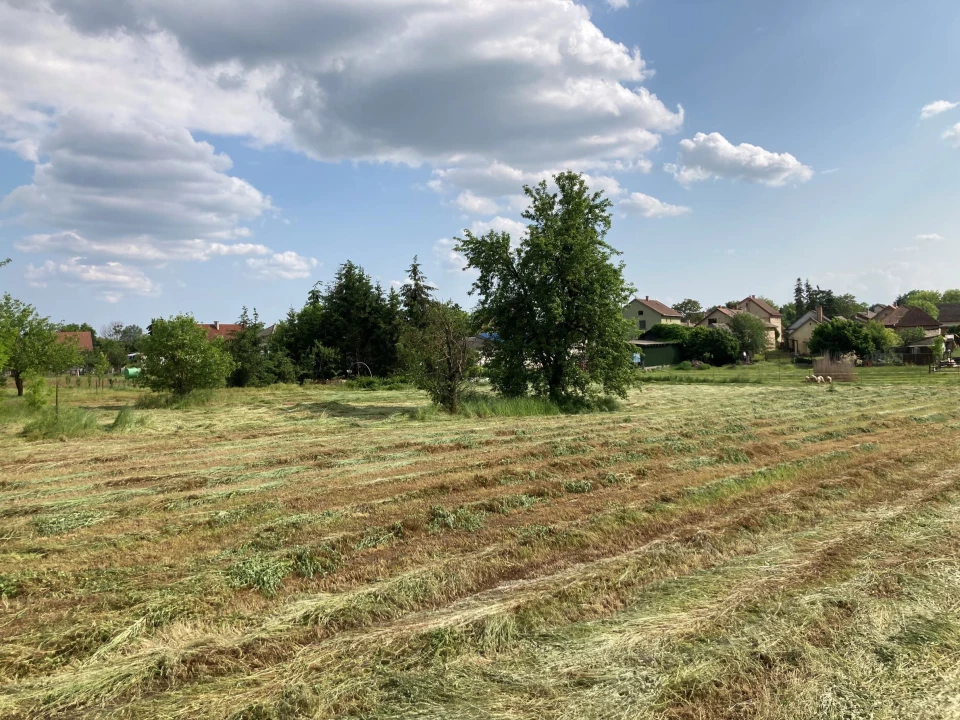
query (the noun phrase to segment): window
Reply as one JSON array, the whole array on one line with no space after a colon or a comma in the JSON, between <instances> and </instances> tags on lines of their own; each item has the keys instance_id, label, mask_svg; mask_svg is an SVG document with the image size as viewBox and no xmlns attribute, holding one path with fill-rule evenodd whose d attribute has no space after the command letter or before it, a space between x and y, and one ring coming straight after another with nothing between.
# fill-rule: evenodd
<instances>
[{"instance_id":1,"label":"window","mask_svg":"<svg viewBox=\"0 0 960 720\"><path fill-rule=\"evenodd\" d=\"M639 310L638 313L638 315L642 316L644 314L643 310Z\"/></svg>"},{"instance_id":2,"label":"window","mask_svg":"<svg viewBox=\"0 0 960 720\"><path fill-rule=\"evenodd\" d=\"M638 322L638 326L640 330L645 330L646 328L646 321L644 320L639 320Z\"/></svg>"},{"instance_id":3,"label":"window","mask_svg":"<svg viewBox=\"0 0 960 720\"><path fill-rule=\"evenodd\" d=\"M709 319L708 320L708 325L712 326L717 324L717 319L715 318L711 318Z\"/></svg>"}]
</instances>

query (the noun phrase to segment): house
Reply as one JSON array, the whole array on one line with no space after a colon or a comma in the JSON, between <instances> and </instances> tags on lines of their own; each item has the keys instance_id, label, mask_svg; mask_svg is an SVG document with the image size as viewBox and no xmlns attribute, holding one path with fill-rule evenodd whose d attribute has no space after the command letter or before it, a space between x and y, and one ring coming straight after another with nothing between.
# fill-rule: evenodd
<instances>
[{"instance_id":1,"label":"house","mask_svg":"<svg viewBox=\"0 0 960 720\"><path fill-rule=\"evenodd\" d=\"M770 304L765 300L754 295L750 295L737 305L738 311L748 312L762 321L767 331L767 344L770 349L775 348L783 334L782 323L782 316L778 309Z\"/></svg>"},{"instance_id":2,"label":"house","mask_svg":"<svg viewBox=\"0 0 960 720\"><path fill-rule=\"evenodd\" d=\"M239 324L227 324L216 321L212 323L198 323L198 326L207 329L208 340L212 340L218 337L227 340L236 333L243 329L243 325Z\"/></svg>"},{"instance_id":3,"label":"house","mask_svg":"<svg viewBox=\"0 0 960 720\"><path fill-rule=\"evenodd\" d=\"M815 328L824 321L823 308L818 306L815 310L808 311L796 319L787 329L786 341L788 349L792 352L801 355L810 355L809 343Z\"/></svg>"},{"instance_id":4,"label":"house","mask_svg":"<svg viewBox=\"0 0 960 720\"><path fill-rule=\"evenodd\" d=\"M905 306L889 306L878 313L872 318L890 329L897 330L918 327L926 331L935 331L939 334L941 327L941 323L924 311L918 308Z\"/></svg>"},{"instance_id":5,"label":"house","mask_svg":"<svg viewBox=\"0 0 960 720\"><path fill-rule=\"evenodd\" d=\"M642 333L658 324L682 324L682 314L662 303L647 296L643 299L635 298L623 308L623 317L630 321Z\"/></svg>"},{"instance_id":6,"label":"house","mask_svg":"<svg viewBox=\"0 0 960 720\"><path fill-rule=\"evenodd\" d=\"M61 331L56 333L58 342L65 343L76 342L78 349L82 352L92 352L94 348L92 334L90 331Z\"/></svg>"},{"instance_id":7,"label":"house","mask_svg":"<svg viewBox=\"0 0 960 720\"><path fill-rule=\"evenodd\" d=\"M948 333L953 328L960 325L960 303L937 303L938 313L938 320L944 334Z\"/></svg>"},{"instance_id":8,"label":"house","mask_svg":"<svg viewBox=\"0 0 960 720\"><path fill-rule=\"evenodd\" d=\"M714 327L720 325L726 325L734 316L740 312L739 310L731 309L724 306L716 306L696 325L700 327Z\"/></svg>"}]
</instances>

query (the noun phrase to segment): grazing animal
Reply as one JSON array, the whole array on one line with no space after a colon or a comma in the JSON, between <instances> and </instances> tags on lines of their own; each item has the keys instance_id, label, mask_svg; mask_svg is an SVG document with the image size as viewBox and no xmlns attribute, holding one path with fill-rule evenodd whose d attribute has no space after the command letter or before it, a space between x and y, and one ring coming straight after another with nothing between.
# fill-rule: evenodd
<instances>
[{"instance_id":1,"label":"grazing animal","mask_svg":"<svg viewBox=\"0 0 960 720\"><path fill-rule=\"evenodd\" d=\"M822 384L824 383L824 379L823 376L817 376L816 380L818 384Z\"/></svg>"},{"instance_id":2,"label":"grazing animal","mask_svg":"<svg viewBox=\"0 0 960 720\"><path fill-rule=\"evenodd\" d=\"M832 384L832 378L831 376L827 376L826 378L826 382L829 384Z\"/></svg>"}]
</instances>

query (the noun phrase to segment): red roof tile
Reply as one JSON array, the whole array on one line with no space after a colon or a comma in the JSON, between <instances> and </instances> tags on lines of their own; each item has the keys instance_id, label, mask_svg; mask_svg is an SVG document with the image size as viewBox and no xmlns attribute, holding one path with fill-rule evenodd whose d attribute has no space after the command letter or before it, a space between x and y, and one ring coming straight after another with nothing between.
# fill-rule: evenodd
<instances>
[{"instance_id":1,"label":"red roof tile","mask_svg":"<svg viewBox=\"0 0 960 720\"><path fill-rule=\"evenodd\" d=\"M57 333L57 338L59 342L71 342L76 341L79 350L85 352L91 352L94 348L92 334L88 331L61 331Z\"/></svg>"},{"instance_id":2,"label":"red roof tile","mask_svg":"<svg viewBox=\"0 0 960 720\"><path fill-rule=\"evenodd\" d=\"M208 339L212 340L217 337L221 337L227 339L243 328L243 325L239 324L217 323L198 323L199 326L205 328L208 334Z\"/></svg>"}]
</instances>

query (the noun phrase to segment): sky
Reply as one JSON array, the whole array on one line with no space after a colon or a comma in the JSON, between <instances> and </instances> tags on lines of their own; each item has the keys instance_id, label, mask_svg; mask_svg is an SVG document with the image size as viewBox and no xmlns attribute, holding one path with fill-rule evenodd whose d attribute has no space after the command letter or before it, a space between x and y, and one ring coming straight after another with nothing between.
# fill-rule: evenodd
<instances>
[{"instance_id":1,"label":"sky","mask_svg":"<svg viewBox=\"0 0 960 720\"><path fill-rule=\"evenodd\" d=\"M889 302L907 289L960 287L960 5L953 0L915 2L709 0L0 0L0 255L14 261L0 272L0 287L56 321L147 324L154 317L189 311L201 322L234 321L245 304L271 324L351 259L387 288L400 284L415 254L440 295L470 307L471 274L454 248L461 231L505 230L522 237L523 186L575 169L614 203L609 243L619 250L636 292L672 304L690 296L707 306L755 294L788 303L796 277L871 302Z\"/></svg>"}]
</instances>

